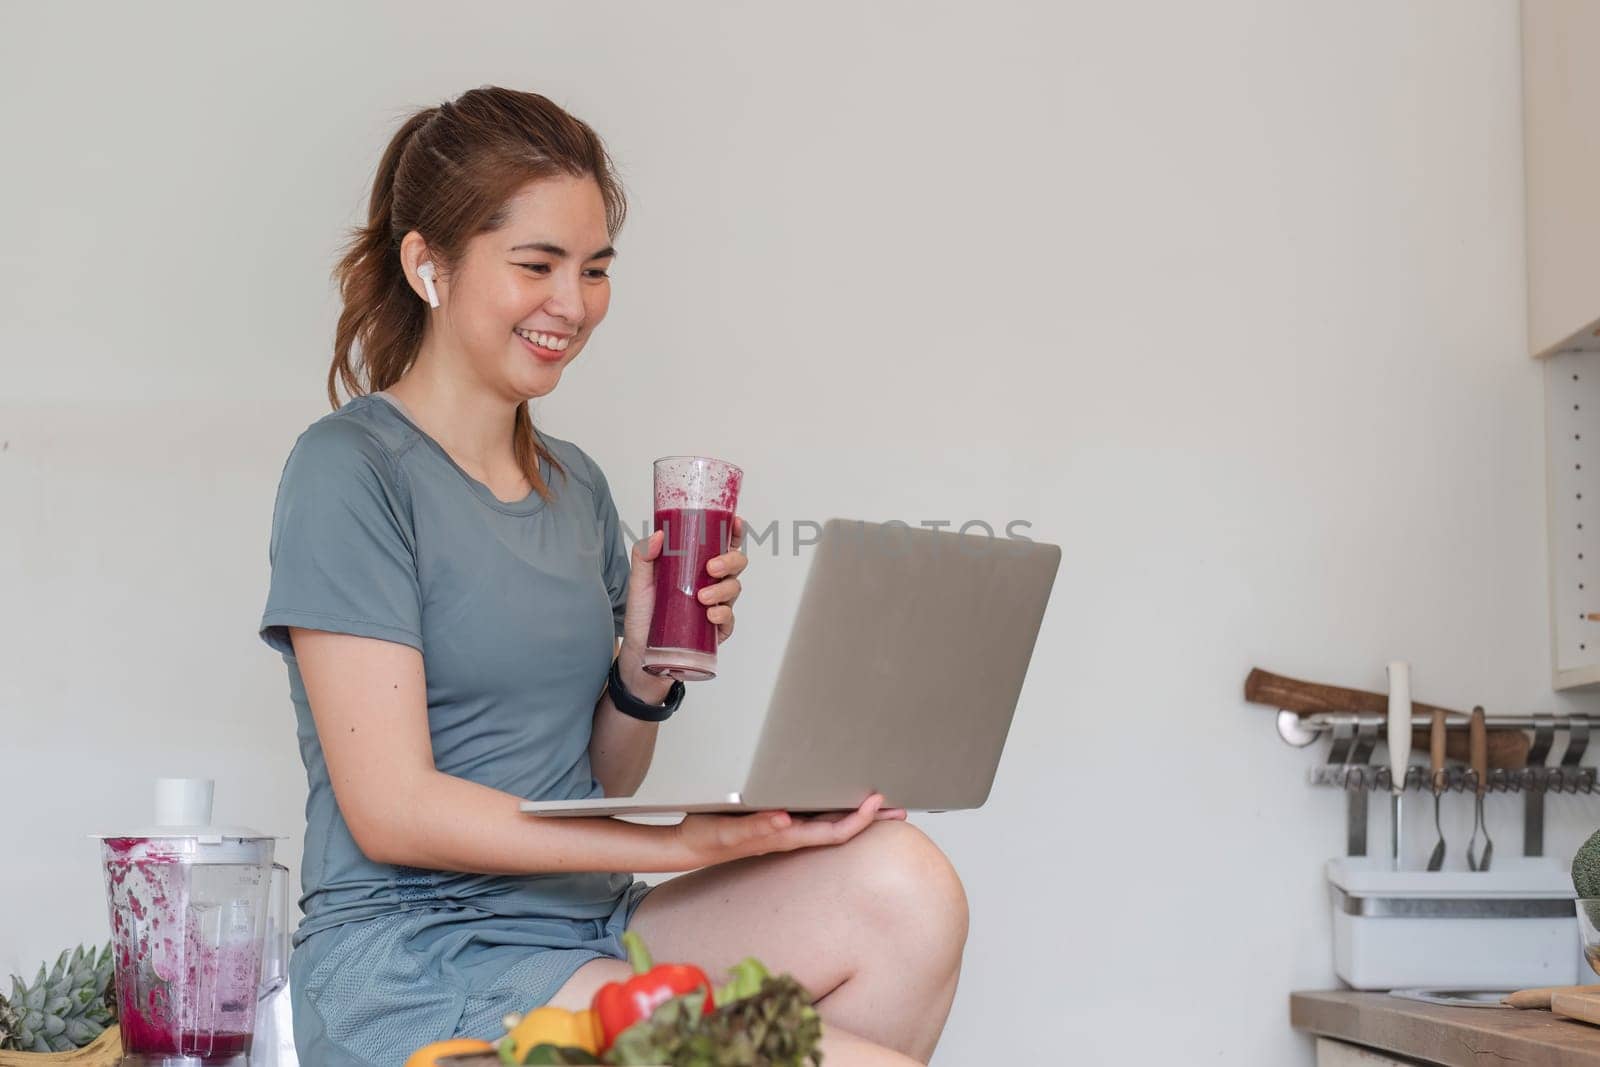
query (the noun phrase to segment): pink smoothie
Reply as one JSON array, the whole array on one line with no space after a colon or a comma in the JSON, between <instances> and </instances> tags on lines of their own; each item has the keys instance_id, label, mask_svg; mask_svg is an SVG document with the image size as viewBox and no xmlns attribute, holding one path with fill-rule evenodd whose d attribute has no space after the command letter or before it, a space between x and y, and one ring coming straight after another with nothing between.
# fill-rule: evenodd
<instances>
[{"instance_id":1,"label":"pink smoothie","mask_svg":"<svg viewBox=\"0 0 1600 1067\"><path fill-rule=\"evenodd\" d=\"M706 573L706 564L730 546L733 530L733 512L723 509L667 508L655 510L655 529L666 531L662 551L655 561L655 602L647 646L653 649L681 648L712 654L716 653L716 627L707 617L708 606L698 600L698 591L720 580Z\"/></svg>"},{"instance_id":2,"label":"pink smoothie","mask_svg":"<svg viewBox=\"0 0 1600 1067\"><path fill-rule=\"evenodd\" d=\"M133 1013L118 1017L124 1051L146 1054L161 1054L199 1057L202 1064L214 1059L224 1061L230 1060L242 1054L248 1055L252 1051L253 1035L248 1033L218 1032L170 1031L151 1021L146 1013Z\"/></svg>"}]
</instances>

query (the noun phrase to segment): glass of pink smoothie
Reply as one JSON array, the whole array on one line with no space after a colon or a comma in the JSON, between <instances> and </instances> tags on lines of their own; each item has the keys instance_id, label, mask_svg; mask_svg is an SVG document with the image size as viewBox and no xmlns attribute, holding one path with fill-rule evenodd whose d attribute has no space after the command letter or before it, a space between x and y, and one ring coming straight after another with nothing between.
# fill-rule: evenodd
<instances>
[{"instance_id":1,"label":"glass of pink smoothie","mask_svg":"<svg viewBox=\"0 0 1600 1067\"><path fill-rule=\"evenodd\" d=\"M699 590L718 581L706 572L707 562L731 548L734 516L743 475L741 468L716 458L672 455L654 461L654 528L665 532L662 549L654 564L655 584L652 620L643 660L645 671L687 681L710 680L716 673L716 626L706 617L709 607L698 599Z\"/></svg>"}]
</instances>

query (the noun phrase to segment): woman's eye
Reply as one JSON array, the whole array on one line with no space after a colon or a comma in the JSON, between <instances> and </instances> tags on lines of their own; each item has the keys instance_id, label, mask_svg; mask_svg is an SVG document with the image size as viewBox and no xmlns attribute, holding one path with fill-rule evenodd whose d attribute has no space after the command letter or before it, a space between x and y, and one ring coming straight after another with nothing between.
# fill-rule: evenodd
<instances>
[{"instance_id":1,"label":"woman's eye","mask_svg":"<svg viewBox=\"0 0 1600 1067\"><path fill-rule=\"evenodd\" d=\"M516 264L525 269L540 275L549 274L550 266L546 264ZM609 272L602 269L591 269L585 273L592 278L610 278Z\"/></svg>"}]
</instances>

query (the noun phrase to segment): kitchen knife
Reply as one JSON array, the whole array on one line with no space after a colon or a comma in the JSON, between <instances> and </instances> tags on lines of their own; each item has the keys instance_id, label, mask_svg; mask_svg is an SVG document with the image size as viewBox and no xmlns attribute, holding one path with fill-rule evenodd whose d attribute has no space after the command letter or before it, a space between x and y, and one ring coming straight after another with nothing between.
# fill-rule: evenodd
<instances>
[{"instance_id":1,"label":"kitchen knife","mask_svg":"<svg viewBox=\"0 0 1600 1067\"><path fill-rule=\"evenodd\" d=\"M1387 667L1389 691L1388 705L1387 741L1390 759L1391 781L1391 861L1393 869L1399 870L1401 861L1402 803L1412 742L1412 708L1410 694L1409 664L1404 661L1393 661Z\"/></svg>"}]
</instances>

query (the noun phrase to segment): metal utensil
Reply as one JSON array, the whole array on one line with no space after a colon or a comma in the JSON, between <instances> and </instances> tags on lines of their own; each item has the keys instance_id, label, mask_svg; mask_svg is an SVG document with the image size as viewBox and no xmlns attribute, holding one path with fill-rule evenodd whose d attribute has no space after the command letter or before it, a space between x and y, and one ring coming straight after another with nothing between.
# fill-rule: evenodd
<instances>
[{"instance_id":1,"label":"metal utensil","mask_svg":"<svg viewBox=\"0 0 1600 1067\"><path fill-rule=\"evenodd\" d=\"M1445 775L1446 738L1447 734L1446 715L1444 709L1434 709L1432 716L1430 734L1430 782L1435 803L1435 821L1438 840L1425 867L1429 871L1441 871L1446 852L1446 844L1440 819L1441 794L1443 790Z\"/></svg>"},{"instance_id":2,"label":"metal utensil","mask_svg":"<svg viewBox=\"0 0 1600 1067\"><path fill-rule=\"evenodd\" d=\"M1390 758L1391 784L1391 865L1394 870L1400 870L1402 819L1402 802L1412 741L1412 712L1410 690L1409 665L1404 660L1388 663L1387 670L1389 692L1388 700L1387 742Z\"/></svg>"},{"instance_id":3,"label":"metal utensil","mask_svg":"<svg viewBox=\"0 0 1600 1067\"><path fill-rule=\"evenodd\" d=\"M1433 989L1398 989L1390 991L1392 996L1433 1004L1457 1007L1486 1008L1502 1008L1511 1009L1511 1005L1504 1003L1504 999L1509 995L1508 991L1456 990Z\"/></svg>"},{"instance_id":4,"label":"metal utensil","mask_svg":"<svg viewBox=\"0 0 1600 1067\"><path fill-rule=\"evenodd\" d=\"M1493 845L1488 833L1484 813L1484 798L1487 786L1487 740L1484 709L1480 706L1474 706L1469 723L1469 745L1470 759L1476 782L1475 819L1472 837L1469 841L1467 857L1469 868L1474 871L1488 871L1491 864ZM1481 854L1475 857L1474 853L1480 827L1483 833L1484 843Z\"/></svg>"}]
</instances>

